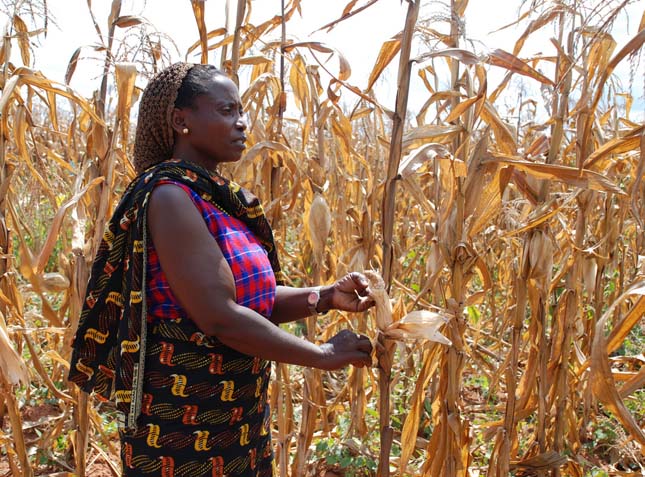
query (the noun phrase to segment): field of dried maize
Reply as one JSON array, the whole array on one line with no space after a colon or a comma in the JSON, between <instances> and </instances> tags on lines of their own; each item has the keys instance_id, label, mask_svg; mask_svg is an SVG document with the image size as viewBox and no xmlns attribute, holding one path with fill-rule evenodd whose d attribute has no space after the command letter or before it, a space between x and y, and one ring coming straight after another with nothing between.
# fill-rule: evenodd
<instances>
[{"instance_id":1,"label":"field of dried maize","mask_svg":"<svg viewBox=\"0 0 645 477\"><path fill-rule=\"evenodd\" d=\"M292 331L315 341L349 326L380 342L373 368L330 373L277 364L271 391L277 476L388 476L459 477L644 475L645 423L645 244L643 238L645 211L645 128L626 85L635 79L615 76L618 65L631 63L632 76L643 76L644 11L636 35L618 45L610 32L629 1L524 1L515 45L481 55L473 50L464 27L468 0L448 0L441 19L419 0L403 1L407 16L400 33L383 44L365 89L355 88L343 53L319 42L293 42L286 33L301 0L276 2L276 16L258 25L248 21L253 0L230 2L231 30L205 15L204 2L179 2L171 8L192 8L200 35L190 51L204 62L216 60L238 82L250 124L247 155L225 173L261 196L281 248L282 264L293 284L324 284L350 270L371 270L379 307L365 316L334 312L293 326ZM33 69L33 40L47 28L47 1L2 1L9 22L0 49L0 248L0 475L26 476L41 475L118 475L118 439L110 408L79 392L64 379L91 261L116 199L135 174L131 165L133 108L146 78L171 61L165 38L114 0L109 18L94 18L103 66L93 98L87 98ZM542 98L526 98L511 112L498 101L519 78L542 89ZM372 88L386 70L397 78L396 108L390 111L376 101ZM529 36L547 29L554 54L527 58L521 51ZM407 113L410 82L423 83L427 94L416 118ZM379 0L349 1L337 21L349 22ZM491 67L506 72L501 84L488 84ZM80 48L68 64L68 83L82 57ZM537 101L548 114L538 115Z\"/></svg>"}]
</instances>

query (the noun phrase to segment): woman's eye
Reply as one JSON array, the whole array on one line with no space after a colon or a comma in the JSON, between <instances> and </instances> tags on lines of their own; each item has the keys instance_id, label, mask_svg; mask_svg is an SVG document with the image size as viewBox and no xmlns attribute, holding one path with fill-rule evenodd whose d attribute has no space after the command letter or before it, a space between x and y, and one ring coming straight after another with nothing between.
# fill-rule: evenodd
<instances>
[{"instance_id":1,"label":"woman's eye","mask_svg":"<svg viewBox=\"0 0 645 477\"><path fill-rule=\"evenodd\" d=\"M245 112L242 108L238 108L235 106L227 106L219 109L220 113L223 115L227 116L231 116L236 115L240 117L244 117L246 113Z\"/></svg>"}]
</instances>

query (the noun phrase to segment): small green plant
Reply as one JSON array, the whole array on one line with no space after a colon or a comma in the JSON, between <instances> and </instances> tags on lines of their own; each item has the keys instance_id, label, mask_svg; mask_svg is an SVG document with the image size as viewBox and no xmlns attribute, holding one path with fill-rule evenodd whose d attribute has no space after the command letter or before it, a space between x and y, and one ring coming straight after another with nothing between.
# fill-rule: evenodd
<instances>
[{"instance_id":1,"label":"small green plant","mask_svg":"<svg viewBox=\"0 0 645 477\"><path fill-rule=\"evenodd\" d=\"M377 468L377 461L371 456L358 454L347 446L341 443L340 444L330 438L326 438L319 441L316 445L316 454L320 456L324 456L325 463L328 468L340 471L344 477L373 477Z\"/></svg>"},{"instance_id":2,"label":"small green plant","mask_svg":"<svg viewBox=\"0 0 645 477\"><path fill-rule=\"evenodd\" d=\"M595 469L591 469L591 471L584 477L609 477L609 475L605 470L594 468Z\"/></svg>"}]
</instances>

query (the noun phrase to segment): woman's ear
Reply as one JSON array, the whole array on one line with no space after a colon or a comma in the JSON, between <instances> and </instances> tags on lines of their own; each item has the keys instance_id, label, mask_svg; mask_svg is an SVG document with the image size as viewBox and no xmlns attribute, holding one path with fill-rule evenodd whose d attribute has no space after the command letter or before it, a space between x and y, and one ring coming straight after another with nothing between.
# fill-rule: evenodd
<instances>
[{"instance_id":1,"label":"woman's ear","mask_svg":"<svg viewBox=\"0 0 645 477\"><path fill-rule=\"evenodd\" d=\"M170 123L171 126L176 133L181 134L184 129L186 129L185 110L178 108L174 108L171 114Z\"/></svg>"}]
</instances>

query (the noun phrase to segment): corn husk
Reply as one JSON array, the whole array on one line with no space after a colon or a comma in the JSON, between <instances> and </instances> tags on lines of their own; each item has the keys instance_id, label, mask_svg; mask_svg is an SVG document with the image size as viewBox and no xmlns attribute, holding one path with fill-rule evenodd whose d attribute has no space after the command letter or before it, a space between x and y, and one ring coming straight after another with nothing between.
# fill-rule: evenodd
<instances>
[{"instance_id":1,"label":"corn husk","mask_svg":"<svg viewBox=\"0 0 645 477\"><path fill-rule=\"evenodd\" d=\"M375 301L375 317L378 330L385 331L393 322L392 313L392 307L383 278L376 272L372 271L366 271L365 274L370 283L370 297Z\"/></svg>"},{"instance_id":2,"label":"corn husk","mask_svg":"<svg viewBox=\"0 0 645 477\"><path fill-rule=\"evenodd\" d=\"M316 193L313 200L309 211L308 224L310 240L314 255L315 260L319 267L324 268L324 257L325 245L331 230L331 215L329 207L325 199L320 193Z\"/></svg>"},{"instance_id":3,"label":"corn husk","mask_svg":"<svg viewBox=\"0 0 645 477\"><path fill-rule=\"evenodd\" d=\"M57 292L61 292L65 291L69 288L70 284L69 279L62 274L57 272L49 272L43 274L42 279L42 285L44 290L48 291Z\"/></svg>"},{"instance_id":4,"label":"corn husk","mask_svg":"<svg viewBox=\"0 0 645 477\"><path fill-rule=\"evenodd\" d=\"M384 333L387 338L401 341L406 340L428 340L452 346L452 342L437 330L449 321L448 317L439 313L422 310L417 310L409 313L400 320L395 322L388 326Z\"/></svg>"}]
</instances>

